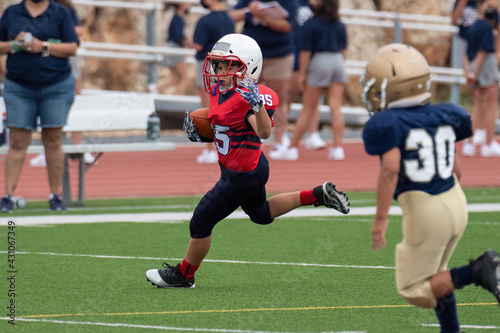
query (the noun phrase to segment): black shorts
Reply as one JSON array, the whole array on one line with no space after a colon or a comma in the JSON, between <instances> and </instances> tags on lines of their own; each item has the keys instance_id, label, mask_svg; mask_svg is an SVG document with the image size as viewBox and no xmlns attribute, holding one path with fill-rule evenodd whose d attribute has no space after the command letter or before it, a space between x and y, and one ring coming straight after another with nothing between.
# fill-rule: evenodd
<instances>
[{"instance_id":1,"label":"black shorts","mask_svg":"<svg viewBox=\"0 0 500 333\"><path fill-rule=\"evenodd\" d=\"M270 224L273 220L270 215L269 206L266 197L265 185L269 177L269 164L264 154L261 154L258 166L251 172L237 173L233 172L229 172L222 167L221 177L211 190L205 194L197 206L193 214L190 224L191 238L204 238L210 236L215 225L236 210L240 206L253 222L260 224Z\"/></svg>"}]
</instances>

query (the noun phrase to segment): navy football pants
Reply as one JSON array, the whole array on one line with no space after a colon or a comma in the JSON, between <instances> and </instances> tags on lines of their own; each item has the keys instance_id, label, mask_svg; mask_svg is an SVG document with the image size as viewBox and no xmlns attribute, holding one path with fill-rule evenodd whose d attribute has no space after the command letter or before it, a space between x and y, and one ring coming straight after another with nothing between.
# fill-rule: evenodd
<instances>
[{"instance_id":1,"label":"navy football pants","mask_svg":"<svg viewBox=\"0 0 500 333\"><path fill-rule=\"evenodd\" d=\"M221 177L211 190L205 194L197 206L193 214L190 224L191 238L204 238L210 236L214 227L217 223L225 218L241 206L243 210L250 218L254 222L258 224L268 224L274 221L270 214L269 205L266 198L265 183L266 185L269 175L269 169L268 162L263 153L256 169L249 173L242 173L237 176L226 174L223 169Z\"/></svg>"}]
</instances>

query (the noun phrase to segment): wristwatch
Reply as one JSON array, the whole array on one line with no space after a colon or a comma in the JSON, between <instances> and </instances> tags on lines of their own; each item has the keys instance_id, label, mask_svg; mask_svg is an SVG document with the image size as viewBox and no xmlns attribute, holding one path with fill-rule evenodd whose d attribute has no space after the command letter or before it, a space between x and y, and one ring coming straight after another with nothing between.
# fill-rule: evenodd
<instances>
[{"instance_id":1,"label":"wristwatch","mask_svg":"<svg viewBox=\"0 0 500 333\"><path fill-rule=\"evenodd\" d=\"M50 46L49 42L46 41L44 42L43 43L42 57L47 57L51 54L49 52Z\"/></svg>"}]
</instances>

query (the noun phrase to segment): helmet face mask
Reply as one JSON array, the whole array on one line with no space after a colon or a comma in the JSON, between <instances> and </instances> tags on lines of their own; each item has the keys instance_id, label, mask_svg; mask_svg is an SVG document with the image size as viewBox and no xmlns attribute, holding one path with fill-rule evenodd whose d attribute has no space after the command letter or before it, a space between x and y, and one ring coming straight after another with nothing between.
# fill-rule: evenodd
<instances>
[{"instance_id":1,"label":"helmet face mask","mask_svg":"<svg viewBox=\"0 0 500 333\"><path fill-rule=\"evenodd\" d=\"M224 56L210 55L210 54L206 57L203 69L203 74L205 89L208 93L215 94L235 89L239 84L240 80L244 78L247 68L238 57L232 56Z\"/></svg>"},{"instance_id":2,"label":"helmet face mask","mask_svg":"<svg viewBox=\"0 0 500 333\"><path fill-rule=\"evenodd\" d=\"M228 34L223 37L215 44L210 53L206 57L203 68L203 76L205 91L212 95L214 95L235 89L243 79L249 79L257 82L262 70L262 54L259 45L251 37L240 34Z\"/></svg>"},{"instance_id":3,"label":"helmet face mask","mask_svg":"<svg viewBox=\"0 0 500 333\"><path fill-rule=\"evenodd\" d=\"M363 87L362 99L370 113L397 107L409 107L424 104L430 99L431 95L430 91L431 77L430 69L426 60L421 53L411 46L402 44L390 44L380 48L374 55L367 64L365 73L361 80Z\"/></svg>"}]
</instances>

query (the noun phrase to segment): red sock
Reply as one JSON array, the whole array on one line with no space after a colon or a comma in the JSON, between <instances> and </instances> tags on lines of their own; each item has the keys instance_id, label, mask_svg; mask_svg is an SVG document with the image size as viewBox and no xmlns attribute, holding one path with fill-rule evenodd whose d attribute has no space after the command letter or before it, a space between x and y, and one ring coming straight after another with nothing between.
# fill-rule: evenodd
<instances>
[{"instance_id":1,"label":"red sock","mask_svg":"<svg viewBox=\"0 0 500 333\"><path fill-rule=\"evenodd\" d=\"M186 280L188 280L192 278L193 277L200 266L199 265L197 266L189 264L184 258L183 260L179 267L181 273Z\"/></svg>"},{"instance_id":2,"label":"red sock","mask_svg":"<svg viewBox=\"0 0 500 333\"><path fill-rule=\"evenodd\" d=\"M318 202L318 198L316 198L313 194L313 190L308 190L306 191L301 191L300 194L300 202L302 206L317 204Z\"/></svg>"}]
</instances>

